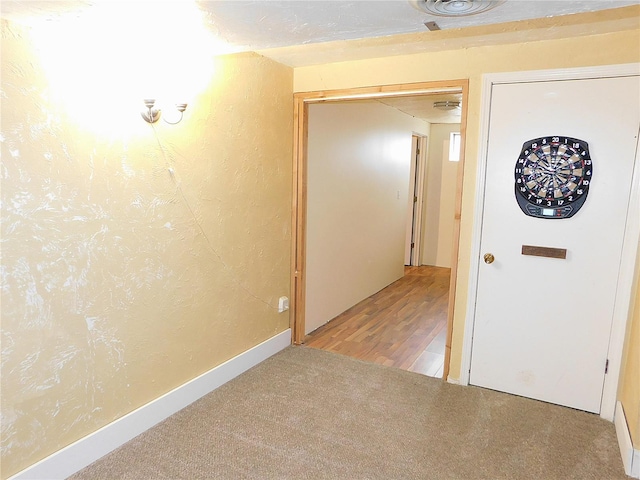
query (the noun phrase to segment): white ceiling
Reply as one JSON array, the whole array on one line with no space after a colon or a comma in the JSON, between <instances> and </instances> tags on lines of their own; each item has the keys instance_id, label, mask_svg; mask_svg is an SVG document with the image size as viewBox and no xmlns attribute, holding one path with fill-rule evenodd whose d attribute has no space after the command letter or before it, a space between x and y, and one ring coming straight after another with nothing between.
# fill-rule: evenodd
<instances>
[{"instance_id":1,"label":"white ceiling","mask_svg":"<svg viewBox=\"0 0 640 480\"><path fill-rule=\"evenodd\" d=\"M457 108L452 110L440 110L434 107L434 102L447 101L456 101L461 102L462 98L462 93L448 93L417 96L405 96L381 98L376 101L392 107L402 112L417 118L422 119L431 123L460 123L461 119L461 108Z\"/></svg>"},{"instance_id":2,"label":"white ceiling","mask_svg":"<svg viewBox=\"0 0 640 480\"><path fill-rule=\"evenodd\" d=\"M510 22L590 12L640 4L640 0L506 0L495 8L486 12L463 17L451 18L427 14L415 6L416 1L404 0L195 0L203 14L205 24L214 36L232 46L234 51L259 51L265 55L292 66L331 61L342 52L329 42L324 48L323 42L364 39L422 32L429 32L423 23L435 21L443 31L455 30L458 37L466 28L501 24ZM120 2L124 16L134 2L152 10L156 0L0 0L0 17L27 24L33 19L47 19L83 13L105 1ZM435 123L448 123L460 121L451 112L446 115L432 109L433 98L421 97L386 99L384 102L414 116ZM350 48L350 55L338 57L348 60L366 57L365 48ZM401 41L396 47L399 52L407 53L409 46ZM451 42L446 33L431 32L436 37L438 33L447 42ZM420 42L420 49L426 48L424 43ZM432 46L437 49L438 42L434 42ZM117 33L117 25L112 29Z\"/></svg>"},{"instance_id":3,"label":"white ceiling","mask_svg":"<svg viewBox=\"0 0 640 480\"><path fill-rule=\"evenodd\" d=\"M424 22L435 21L441 29L459 28L586 12L639 4L639 0L508 0L494 9L486 12L464 17L450 18L431 15L419 10L408 0L252 0L198 0L198 4L207 15L209 23L225 40L238 45L243 45L253 50L340 40L357 39L427 31Z\"/></svg>"},{"instance_id":4,"label":"white ceiling","mask_svg":"<svg viewBox=\"0 0 640 480\"><path fill-rule=\"evenodd\" d=\"M450 18L428 14L415 7L415 1L405 0L195 0L205 16L205 21L210 30L221 39L243 50L259 50L340 40L359 39L427 31L424 22L434 21L444 30L588 12L640 4L640 0L507 0L493 10L464 17ZM0 0L0 16L21 22L32 17L54 18L59 15L85 11L105 0ZM106 0L122 3L123 13L134 3L142 3L153 9L154 0Z\"/></svg>"}]
</instances>

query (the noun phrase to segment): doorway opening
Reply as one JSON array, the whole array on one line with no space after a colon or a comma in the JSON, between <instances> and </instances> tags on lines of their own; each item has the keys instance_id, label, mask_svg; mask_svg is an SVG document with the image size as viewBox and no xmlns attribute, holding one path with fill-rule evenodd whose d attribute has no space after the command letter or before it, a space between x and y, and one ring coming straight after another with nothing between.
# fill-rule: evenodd
<instances>
[{"instance_id":1,"label":"doorway opening","mask_svg":"<svg viewBox=\"0 0 640 480\"><path fill-rule=\"evenodd\" d=\"M449 81L385 86L334 91L322 91L294 94L295 114L293 204L292 223L293 221L291 307L291 324L294 344L304 343L305 331L305 316L307 261L307 205L308 167L309 109L310 105L330 102L345 102L377 99L386 101L396 99L404 99L430 96L455 92L460 94L462 99L461 106L460 131L462 148L458 165L455 187L455 203L453 215L453 236L451 248L452 257L448 294L446 338L443 371L444 379L448 375L456 281L459 228L462 188L461 184L464 161L464 142L468 86L468 80ZM416 263L420 261L416 252Z\"/></svg>"}]
</instances>

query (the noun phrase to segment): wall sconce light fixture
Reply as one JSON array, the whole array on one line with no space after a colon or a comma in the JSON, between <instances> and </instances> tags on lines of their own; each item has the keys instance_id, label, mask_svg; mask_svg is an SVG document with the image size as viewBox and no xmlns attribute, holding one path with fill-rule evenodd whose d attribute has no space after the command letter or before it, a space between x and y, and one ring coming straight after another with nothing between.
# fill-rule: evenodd
<instances>
[{"instance_id":1,"label":"wall sconce light fixture","mask_svg":"<svg viewBox=\"0 0 640 480\"><path fill-rule=\"evenodd\" d=\"M146 109L141 112L142 118L149 123L154 123L158 121L161 115L161 110L155 107L156 99L144 99L144 102ZM172 124L176 124L180 122L183 117L183 113L187 107L187 103L175 104L176 111L179 112L179 118L175 121L170 121L165 118L163 120L167 123Z\"/></svg>"}]
</instances>

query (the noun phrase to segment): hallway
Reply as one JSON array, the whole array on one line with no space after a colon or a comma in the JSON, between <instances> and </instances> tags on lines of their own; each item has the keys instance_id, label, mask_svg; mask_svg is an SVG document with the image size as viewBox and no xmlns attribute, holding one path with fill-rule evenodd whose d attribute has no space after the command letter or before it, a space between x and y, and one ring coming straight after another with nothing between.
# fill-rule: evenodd
<instances>
[{"instance_id":1,"label":"hallway","mask_svg":"<svg viewBox=\"0 0 640 480\"><path fill-rule=\"evenodd\" d=\"M396 367L434 377L442 377L444 360L450 269L441 267L422 266L418 267L405 267L405 276L339 315L307 336L305 340L305 345L384 365Z\"/></svg>"}]
</instances>

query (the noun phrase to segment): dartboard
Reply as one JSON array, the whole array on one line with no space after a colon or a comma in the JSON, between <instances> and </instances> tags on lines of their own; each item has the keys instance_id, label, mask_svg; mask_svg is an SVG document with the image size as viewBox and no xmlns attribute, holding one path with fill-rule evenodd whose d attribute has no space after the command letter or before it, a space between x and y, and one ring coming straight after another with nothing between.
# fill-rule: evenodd
<instances>
[{"instance_id":1,"label":"dartboard","mask_svg":"<svg viewBox=\"0 0 640 480\"><path fill-rule=\"evenodd\" d=\"M524 143L515 167L515 195L519 206L526 215L541 218L570 218L584 205L591 182L593 170L587 142L576 138L559 136L549 136L530 140Z\"/></svg>"}]
</instances>

